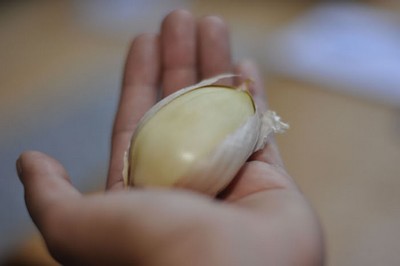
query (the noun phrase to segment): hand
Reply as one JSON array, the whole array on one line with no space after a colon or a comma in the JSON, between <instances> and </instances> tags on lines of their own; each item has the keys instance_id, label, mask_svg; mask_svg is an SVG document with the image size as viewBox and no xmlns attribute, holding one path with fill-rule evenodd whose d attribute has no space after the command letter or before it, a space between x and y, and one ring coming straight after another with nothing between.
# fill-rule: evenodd
<instances>
[{"instance_id":1,"label":"hand","mask_svg":"<svg viewBox=\"0 0 400 266\"><path fill-rule=\"evenodd\" d=\"M26 205L33 220L41 232L52 255L63 264L80 265L213 265L321 265L323 260L323 243L319 224L312 210L292 179L286 172L273 138L263 150L253 155L236 176L235 181L221 196L224 200L215 200L193 192L174 189L138 189L124 190L122 180L122 158L138 120L156 101L160 85L164 96L207 77L226 72L240 73L242 77L251 77L254 81L252 92L259 107L265 109L263 84L256 67L248 62L234 66L230 58L228 30L223 21L216 17L206 17L196 21L188 11L178 10L167 16L162 24L160 35L144 34L134 39L127 58L120 101L113 132L111 160L107 185L108 193L84 196L72 186L65 170L56 160L38 152L24 152L17 162L18 172L25 189ZM228 80L229 83L238 83L238 80Z\"/></svg>"}]
</instances>

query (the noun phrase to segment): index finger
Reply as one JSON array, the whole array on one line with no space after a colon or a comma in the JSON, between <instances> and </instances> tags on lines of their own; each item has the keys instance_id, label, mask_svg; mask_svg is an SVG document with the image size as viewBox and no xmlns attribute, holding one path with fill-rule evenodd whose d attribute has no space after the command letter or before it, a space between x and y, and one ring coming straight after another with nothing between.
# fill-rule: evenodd
<instances>
[{"instance_id":1,"label":"index finger","mask_svg":"<svg viewBox=\"0 0 400 266\"><path fill-rule=\"evenodd\" d=\"M123 165L123 157L126 150L128 149L130 140L137 123L146 111L156 102L159 83L160 63L159 40L158 36L149 34L144 34L135 38L129 51L126 62L118 110L116 115L113 129L111 154L109 170L107 181L107 189L123 187L123 179L122 175Z\"/></svg>"}]
</instances>

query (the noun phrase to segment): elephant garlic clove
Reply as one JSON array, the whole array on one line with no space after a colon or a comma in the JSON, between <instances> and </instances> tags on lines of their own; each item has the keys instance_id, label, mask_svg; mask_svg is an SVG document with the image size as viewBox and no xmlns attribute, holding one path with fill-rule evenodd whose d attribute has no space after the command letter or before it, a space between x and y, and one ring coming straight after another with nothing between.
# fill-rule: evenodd
<instances>
[{"instance_id":1,"label":"elephant garlic clove","mask_svg":"<svg viewBox=\"0 0 400 266\"><path fill-rule=\"evenodd\" d=\"M220 77L183 89L165 98L147 112L139 124L132 138L127 160L128 168L126 180L127 185L144 186L174 186L187 188L208 194L214 195L226 187L249 157L254 151L264 146L266 135L275 130L272 124L270 115L267 120L258 112L251 96L247 90L226 86L210 85Z\"/></svg>"}]
</instances>

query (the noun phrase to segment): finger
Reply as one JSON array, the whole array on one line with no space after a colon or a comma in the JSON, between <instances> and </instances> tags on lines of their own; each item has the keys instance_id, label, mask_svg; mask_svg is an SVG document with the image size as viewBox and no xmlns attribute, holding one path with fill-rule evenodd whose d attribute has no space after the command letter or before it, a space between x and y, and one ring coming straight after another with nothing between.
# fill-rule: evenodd
<instances>
[{"instance_id":1,"label":"finger","mask_svg":"<svg viewBox=\"0 0 400 266\"><path fill-rule=\"evenodd\" d=\"M42 232L50 217L48 214L71 199L77 199L80 197L80 193L71 185L68 175L62 165L54 159L42 153L33 151L23 152L17 162L17 171L24 188L26 206L33 220Z\"/></svg>"},{"instance_id":2,"label":"finger","mask_svg":"<svg viewBox=\"0 0 400 266\"><path fill-rule=\"evenodd\" d=\"M197 80L196 53L196 26L194 17L190 12L183 10L177 10L168 15L164 20L162 24L161 32L163 76L163 92L164 96L168 95L177 90L189 85L195 84Z\"/></svg>"},{"instance_id":3,"label":"finger","mask_svg":"<svg viewBox=\"0 0 400 266\"><path fill-rule=\"evenodd\" d=\"M259 110L262 112L266 111L268 107L265 91L265 86L262 78L258 68L254 62L250 61L244 61L236 66L236 72L239 76L236 82L238 83L242 82L246 80L252 80L249 84L249 89ZM279 166L283 168L284 166L275 140L273 135L270 135L266 146L261 150L257 152L251 156L250 160L256 160Z\"/></svg>"},{"instance_id":4,"label":"finger","mask_svg":"<svg viewBox=\"0 0 400 266\"><path fill-rule=\"evenodd\" d=\"M110 250L118 253L111 249L118 243L118 239L113 237L119 237L120 241L124 239L125 232L118 234L121 224L118 224L119 219L112 214L107 215L107 209L93 204L87 204L83 197L73 188L63 167L55 160L44 154L37 152L24 152L17 161L17 167L20 177L25 189L25 199L28 210L33 220L41 232L52 255L60 262L67 265L104 265L101 259L104 259L102 254L109 254ZM107 251L105 248L99 249L98 246L107 247ZM108 212L112 212L112 208L108 208ZM99 211L103 211L102 215L99 215ZM119 258L112 258L116 261ZM111 262L106 265L113 265ZM117 245L121 247L124 245Z\"/></svg>"},{"instance_id":5,"label":"finger","mask_svg":"<svg viewBox=\"0 0 400 266\"><path fill-rule=\"evenodd\" d=\"M86 196L71 208L65 208L60 211L62 219L52 220L53 224L47 226L53 228L57 225L57 230L47 230L45 237L46 242L52 253L61 263L71 265L147 265L146 261L151 259L157 254L174 245L175 240L182 242L183 238L190 237L188 228L200 228L206 216L218 214L217 210L210 212L211 201L185 193L162 191L141 191L122 191L114 193ZM164 217L161 222L159 217Z\"/></svg>"},{"instance_id":6,"label":"finger","mask_svg":"<svg viewBox=\"0 0 400 266\"><path fill-rule=\"evenodd\" d=\"M119 105L114 124L112 140L111 158L107 183L107 189L123 187L122 175L124 153L128 148L130 139L137 123L146 111L156 102L159 83L160 61L159 41L157 36L148 34L144 34L137 37L133 42L127 57Z\"/></svg>"},{"instance_id":7,"label":"finger","mask_svg":"<svg viewBox=\"0 0 400 266\"><path fill-rule=\"evenodd\" d=\"M201 19L198 24L199 61L201 79L208 78L223 73L232 72L231 54L230 49L229 31L228 27L222 19L216 16L208 16ZM230 80L223 82L229 85L232 83Z\"/></svg>"},{"instance_id":8,"label":"finger","mask_svg":"<svg viewBox=\"0 0 400 266\"><path fill-rule=\"evenodd\" d=\"M235 81L236 84L239 85L249 79L249 90L252 95L255 102L257 106L261 111L265 111L267 108L267 101L265 93L265 86L262 78L257 66L254 62L250 61L243 61L238 64L235 68L235 72L238 76Z\"/></svg>"},{"instance_id":9,"label":"finger","mask_svg":"<svg viewBox=\"0 0 400 266\"><path fill-rule=\"evenodd\" d=\"M87 196L83 197L71 184L68 176L61 164L54 159L40 152L24 152L17 161L17 170L25 190L25 199L28 210L33 220L41 232L52 255L64 265L131 265L136 260L147 256L149 260L156 249L163 249L171 245L169 241L171 233L186 232L188 228L202 225L203 217L209 217L217 214L220 210L215 210L208 215L209 210L214 204L208 198L197 196L191 193L162 191L134 191ZM159 223L159 217L164 217L163 221Z\"/></svg>"}]
</instances>

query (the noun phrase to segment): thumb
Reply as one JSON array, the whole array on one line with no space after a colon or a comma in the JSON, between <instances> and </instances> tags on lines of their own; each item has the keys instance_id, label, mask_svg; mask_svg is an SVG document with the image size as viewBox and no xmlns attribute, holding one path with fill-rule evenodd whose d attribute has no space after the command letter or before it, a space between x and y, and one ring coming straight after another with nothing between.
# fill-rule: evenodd
<instances>
[{"instance_id":1,"label":"thumb","mask_svg":"<svg viewBox=\"0 0 400 266\"><path fill-rule=\"evenodd\" d=\"M16 163L17 171L24 188L26 206L33 220L41 232L46 219L46 214L53 213L48 210L53 207L57 208L61 202L65 202L65 199L69 199L79 197L80 193L73 187L67 173L61 164L54 159L40 152L32 151L27 151L22 153Z\"/></svg>"}]
</instances>

